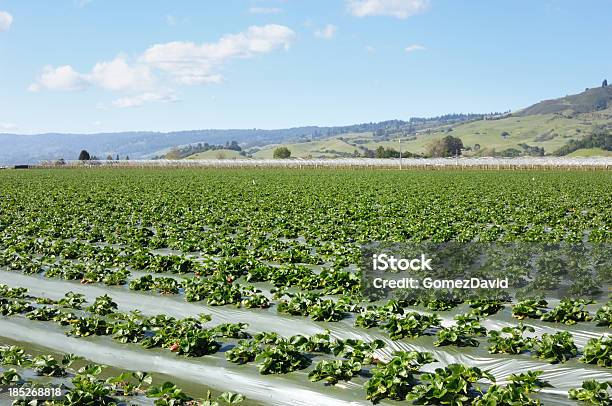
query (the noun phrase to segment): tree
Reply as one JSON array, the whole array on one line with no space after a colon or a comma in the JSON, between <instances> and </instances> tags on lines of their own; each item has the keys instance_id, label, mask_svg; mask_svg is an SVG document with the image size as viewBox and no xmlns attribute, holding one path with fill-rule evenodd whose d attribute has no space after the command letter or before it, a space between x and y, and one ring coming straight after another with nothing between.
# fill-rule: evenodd
<instances>
[{"instance_id":1,"label":"tree","mask_svg":"<svg viewBox=\"0 0 612 406\"><path fill-rule=\"evenodd\" d=\"M87 150L82 150L79 155L78 160L85 161L91 160L90 159L90 155Z\"/></svg>"},{"instance_id":2,"label":"tree","mask_svg":"<svg viewBox=\"0 0 612 406\"><path fill-rule=\"evenodd\" d=\"M112 155L108 154L106 158L106 160L111 161L109 160L113 160L113 159Z\"/></svg>"},{"instance_id":3,"label":"tree","mask_svg":"<svg viewBox=\"0 0 612 406\"><path fill-rule=\"evenodd\" d=\"M602 87L607 87L608 85L607 79L604 79L603 83L602 81Z\"/></svg>"},{"instance_id":4,"label":"tree","mask_svg":"<svg viewBox=\"0 0 612 406\"><path fill-rule=\"evenodd\" d=\"M279 147L274 150L273 154L273 158L278 159L283 159L290 158L291 154L291 151L286 147Z\"/></svg>"},{"instance_id":5,"label":"tree","mask_svg":"<svg viewBox=\"0 0 612 406\"><path fill-rule=\"evenodd\" d=\"M461 151L464 147L461 139L450 135L441 139L430 144L429 149L429 155L432 157L448 157L452 156L461 155Z\"/></svg>"},{"instance_id":6,"label":"tree","mask_svg":"<svg viewBox=\"0 0 612 406\"><path fill-rule=\"evenodd\" d=\"M127 154L125 160L128 161L130 159L128 155Z\"/></svg>"}]
</instances>

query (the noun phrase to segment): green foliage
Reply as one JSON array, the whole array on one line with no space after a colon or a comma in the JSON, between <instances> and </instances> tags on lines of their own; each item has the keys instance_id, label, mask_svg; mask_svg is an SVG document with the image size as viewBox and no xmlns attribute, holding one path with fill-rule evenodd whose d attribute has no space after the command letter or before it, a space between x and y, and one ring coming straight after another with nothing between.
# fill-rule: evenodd
<instances>
[{"instance_id":1,"label":"green foliage","mask_svg":"<svg viewBox=\"0 0 612 406\"><path fill-rule=\"evenodd\" d=\"M66 293L64 298L63 298L58 301L58 305L62 307L66 307L74 309L81 309L81 305L85 303L85 295L72 292Z\"/></svg>"},{"instance_id":2,"label":"green foliage","mask_svg":"<svg viewBox=\"0 0 612 406\"><path fill-rule=\"evenodd\" d=\"M0 385L15 385L19 383L22 379L20 375L18 373L16 369L12 368L11 368L2 372L0 376Z\"/></svg>"},{"instance_id":3,"label":"green foliage","mask_svg":"<svg viewBox=\"0 0 612 406\"><path fill-rule=\"evenodd\" d=\"M538 358L544 359L550 362L565 362L569 359L576 356L578 352L573 340L571 333L567 332L559 332L552 334L544 333L541 338L537 343L535 354Z\"/></svg>"},{"instance_id":4,"label":"green foliage","mask_svg":"<svg viewBox=\"0 0 612 406\"><path fill-rule=\"evenodd\" d=\"M453 345L461 347L469 346L473 347L477 347L479 343L476 339L469 337L471 330L463 328L459 326L452 326L450 327L441 329L437 334L437 339L434 343L435 346L440 346Z\"/></svg>"},{"instance_id":5,"label":"green foliage","mask_svg":"<svg viewBox=\"0 0 612 406\"><path fill-rule=\"evenodd\" d=\"M544 321L562 323L569 325L573 325L579 322L588 321L592 319L591 315L589 313L584 307L595 302L591 300L577 299L571 299L567 298L562 300L558 305L549 312L542 315L541 318Z\"/></svg>"},{"instance_id":6,"label":"green foliage","mask_svg":"<svg viewBox=\"0 0 612 406\"><path fill-rule=\"evenodd\" d=\"M333 354L338 357L357 361L365 365L370 364L375 360L374 353L377 349L383 348L385 345L382 340L376 340L368 342L357 339L348 339L344 340L338 340L332 344L331 349Z\"/></svg>"},{"instance_id":7,"label":"green foliage","mask_svg":"<svg viewBox=\"0 0 612 406\"><path fill-rule=\"evenodd\" d=\"M608 302L597 310L594 320L597 321L597 325L602 326L610 327L612 324L612 302Z\"/></svg>"},{"instance_id":8,"label":"green foliage","mask_svg":"<svg viewBox=\"0 0 612 406\"><path fill-rule=\"evenodd\" d=\"M286 147L279 147L274 150L273 154L273 158L278 159L285 159L290 158L291 154L291 151Z\"/></svg>"},{"instance_id":9,"label":"green foliage","mask_svg":"<svg viewBox=\"0 0 612 406\"><path fill-rule=\"evenodd\" d=\"M554 151L554 155L563 156L582 148L600 148L608 151L612 151L612 134L608 131L604 129L597 129L592 133L587 135L583 138L579 140L571 140L564 146Z\"/></svg>"},{"instance_id":10,"label":"green foliage","mask_svg":"<svg viewBox=\"0 0 612 406\"><path fill-rule=\"evenodd\" d=\"M490 353L494 353L519 354L525 351L532 349L534 344L534 338L525 338L525 332L529 332L533 333L536 330L530 326L525 326L521 323L516 327L505 327L501 329L501 331L494 330L489 332L489 343L492 344L488 349Z\"/></svg>"},{"instance_id":11,"label":"green foliage","mask_svg":"<svg viewBox=\"0 0 612 406\"><path fill-rule=\"evenodd\" d=\"M259 351L259 346L255 343L251 341L242 340L235 346L226 352L225 356L228 361L239 364L244 364L248 362L254 361Z\"/></svg>"},{"instance_id":12,"label":"green foliage","mask_svg":"<svg viewBox=\"0 0 612 406\"><path fill-rule=\"evenodd\" d=\"M589 364L596 364L600 366L609 368L612 367L612 337L602 337L600 338L594 338L589 340L583 351L583 354L579 361Z\"/></svg>"},{"instance_id":13,"label":"green foliage","mask_svg":"<svg viewBox=\"0 0 612 406\"><path fill-rule=\"evenodd\" d=\"M598 382L595 380L587 380L582 383L581 389L570 389L568 393L570 399L578 400L591 405L608 406L612 403L612 396L610 393L609 389L612 389L612 384L609 382Z\"/></svg>"},{"instance_id":14,"label":"green foliage","mask_svg":"<svg viewBox=\"0 0 612 406\"><path fill-rule=\"evenodd\" d=\"M310 360L293 346L285 342L281 342L277 345L267 347L256 356L256 360L259 362L258 367L261 374L283 374L306 368L306 367L310 365Z\"/></svg>"},{"instance_id":15,"label":"green foliage","mask_svg":"<svg viewBox=\"0 0 612 406\"><path fill-rule=\"evenodd\" d=\"M106 316L114 312L118 307L117 303L114 302L111 297L105 294L105 295L96 298L92 306L91 306L86 309L92 313L102 316Z\"/></svg>"},{"instance_id":16,"label":"green foliage","mask_svg":"<svg viewBox=\"0 0 612 406\"><path fill-rule=\"evenodd\" d=\"M413 351L409 352L396 352L393 357L388 363L376 365L371 371L372 377L365 383L366 398L374 403L386 398L397 400L404 400L413 386L417 383L414 374L424 365L435 361L431 353L423 353Z\"/></svg>"},{"instance_id":17,"label":"green foliage","mask_svg":"<svg viewBox=\"0 0 612 406\"><path fill-rule=\"evenodd\" d=\"M509 377L510 382L507 386L492 385L483 396L475 400L473 406L487 406L491 405L502 406L515 406L519 405L536 406L540 406L540 401L529 396L532 393L539 391L543 387L551 386L538 378L543 373L540 371L530 371L526 373L517 374L513 374Z\"/></svg>"},{"instance_id":18,"label":"green foliage","mask_svg":"<svg viewBox=\"0 0 612 406\"><path fill-rule=\"evenodd\" d=\"M81 317L71 322L71 328L67 334L72 335L78 337L85 337L95 335L106 335L111 334L113 328L112 324L107 323L107 321L103 319L98 316L92 316L90 317Z\"/></svg>"},{"instance_id":19,"label":"green foliage","mask_svg":"<svg viewBox=\"0 0 612 406\"><path fill-rule=\"evenodd\" d=\"M517 303L517 304L512 307L512 313L514 317L520 320L527 318L540 318L543 314L542 309L545 309L548 304L546 300L531 299L527 299Z\"/></svg>"},{"instance_id":20,"label":"green foliage","mask_svg":"<svg viewBox=\"0 0 612 406\"><path fill-rule=\"evenodd\" d=\"M388 333L391 339L395 340L407 337L417 337L425 334L426 330L432 327L440 326L441 320L437 314L429 315L424 315L416 312L412 312L401 316L394 315L389 318L387 323L383 325L383 329Z\"/></svg>"},{"instance_id":21,"label":"green foliage","mask_svg":"<svg viewBox=\"0 0 612 406\"><path fill-rule=\"evenodd\" d=\"M310 372L308 376L309 380L313 382L324 380L330 385L334 385L340 381L348 381L362 369L361 363L351 360L322 360L315 365L315 369Z\"/></svg>"},{"instance_id":22,"label":"green foliage","mask_svg":"<svg viewBox=\"0 0 612 406\"><path fill-rule=\"evenodd\" d=\"M444 368L437 368L434 373L422 374L421 379L424 383L414 386L407 399L414 400L416 404L433 405L431 404L470 405L476 393L482 394L484 391L478 386L472 385L479 380L485 379L495 383L495 379L491 374L476 367L469 367L459 364L451 364Z\"/></svg>"},{"instance_id":23,"label":"green foliage","mask_svg":"<svg viewBox=\"0 0 612 406\"><path fill-rule=\"evenodd\" d=\"M429 145L428 152L429 157L450 157L458 155L461 155L462 151L460 151L464 148L462 140L460 138L454 137L449 135L439 140L433 142Z\"/></svg>"},{"instance_id":24,"label":"green foliage","mask_svg":"<svg viewBox=\"0 0 612 406\"><path fill-rule=\"evenodd\" d=\"M502 301L498 299L474 299L469 301L470 305L470 308L473 308L472 313L478 316L493 315L500 311L504 306Z\"/></svg>"}]
</instances>

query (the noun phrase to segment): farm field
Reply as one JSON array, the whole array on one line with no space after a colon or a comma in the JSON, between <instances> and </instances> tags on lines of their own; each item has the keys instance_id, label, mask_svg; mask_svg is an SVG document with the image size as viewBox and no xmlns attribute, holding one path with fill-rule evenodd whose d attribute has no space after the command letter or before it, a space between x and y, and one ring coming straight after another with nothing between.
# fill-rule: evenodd
<instances>
[{"instance_id":1,"label":"farm field","mask_svg":"<svg viewBox=\"0 0 612 406\"><path fill-rule=\"evenodd\" d=\"M358 404L569 405L583 404L610 405L612 374L611 304L605 294L597 302L557 299L512 301L497 299L419 302L385 301L370 302L361 295L361 245L374 241L397 242L500 242L609 244L612 240L612 173L608 171L444 171L228 169L68 169L54 170L0 171L0 385L21 386L35 382L63 384L68 394L62 404L251 405L354 405ZM600 286L611 283L610 257L605 260ZM2 393L0 404L12 402Z\"/></svg>"}]
</instances>

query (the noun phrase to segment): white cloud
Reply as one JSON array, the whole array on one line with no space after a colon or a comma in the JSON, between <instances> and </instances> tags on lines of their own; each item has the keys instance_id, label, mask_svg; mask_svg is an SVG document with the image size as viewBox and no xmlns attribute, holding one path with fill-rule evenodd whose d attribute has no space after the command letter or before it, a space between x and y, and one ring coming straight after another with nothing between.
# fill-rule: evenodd
<instances>
[{"instance_id":1,"label":"white cloud","mask_svg":"<svg viewBox=\"0 0 612 406\"><path fill-rule=\"evenodd\" d=\"M324 28L315 30L314 34L317 38L328 39L332 39L335 35L337 31L337 27L331 24L327 24Z\"/></svg>"},{"instance_id":2,"label":"white cloud","mask_svg":"<svg viewBox=\"0 0 612 406\"><path fill-rule=\"evenodd\" d=\"M152 45L143 54L131 60L121 55L112 60L97 62L89 72L79 73L70 64L56 67L46 66L40 76L29 87L29 91L52 90L75 91L91 87L95 87L110 91L123 93L122 97L111 103L116 107L129 107L138 106L148 102L163 102L176 101L173 90L168 91L168 81L186 85L221 83L223 79L220 70L226 61L237 58L248 58L282 49L288 49L293 41L296 34L289 28L282 25L250 26L244 33L223 35L217 42L200 44L178 41Z\"/></svg>"},{"instance_id":3,"label":"white cloud","mask_svg":"<svg viewBox=\"0 0 612 406\"><path fill-rule=\"evenodd\" d=\"M296 34L286 26L278 25L266 25L264 26L251 26L243 33L225 35L216 42L199 44L188 42L178 41L153 45L142 54L142 61L148 65L167 73L176 81L183 84L194 84L219 83L222 79L221 75L216 71L225 61L235 58L247 58L281 49L288 49Z\"/></svg>"},{"instance_id":4,"label":"white cloud","mask_svg":"<svg viewBox=\"0 0 612 406\"><path fill-rule=\"evenodd\" d=\"M151 88L154 83L154 78L150 68L144 65L138 65L130 66L123 57L118 57L111 61L100 62L95 65L90 73L83 74L78 72L71 66L67 65L56 67L46 66L36 82L30 85L29 90L36 92L44 89L70 91L82 90L90 86L97 86L104 89L114 91L140 91Z\"/></svg>"},{"instance_id":5,"label":"white cloud","mask_svg":"<svg viewBox=\"0 0 612 406\"><path fill-rule=\"evenodd\" d=\"M249 9L249 13L254 14L278 14L284 11L280 8L274 7L250 7Z\"/></svg>"},{"instance_id":6,"label":"white cloud","mask_svg":"<svg viewBox=\"0 0 612 406\"><path fill-rule=\"evenodd\" d=\"M365 51L369 53L374 53L376 50L376 48L372 46L369 45L365 47Z\"/></svg>"},{"instance_id":7,"label":"white cloud","mask_svg":"<svg viewBox=\"0 0 612 406\"><path fill-rule=\"evenodd\" d=\"M405 52L409 53L417 51L426 50L426 47L423 46L419 44L414 44L410 45L405 48Z\"/></svg>"},{"instance_id":8,"label":"white cloud","mask_svg":"<svg viewBox=\"0 0 612 406\"><path fill-rule=\"evenodd\" d=\"M37 80L37 81L29 86L29 90L35 92L43 89L71 91L81 90L89 86L89 82L86 76L77 72L69 65L66 65L57 67L48 66L44 67L42 73Z\"/></svg>"},{"instance_id":9,"label":"white cloud","mask_svg":"<svg viewBox=\"0 0 612 406\"><path fill-rule=\"evenodd\" d=\"M428 8L429 4L429 0L346 0L347 6L352 15L359 17L372 16L390 16L403 19L422 12Z\"/></svg>"},{"instance_id":10,"label":"white cloud","mask_svg":"<svg viewBox=\"0 0 612 406\"><path fill-rule=\"evenodd\" d=\"M0 11L0 32L9 30L12 24L13 20L13 16L9 13L5 11Z\"/></svg>"},{"instance_id":11,"label":"white cloud","mask_svg":"<svg viewBox=\"0 0 612 406\"><path fill-rule=\"evenodd\" d=\"M178 101L178 98L172 93L161 93L149 92L133 96L128 96L120 98L112 102L112 105L119 108L136 107L140 106L148 102L156 102L165 103Z\"/></svg>"},{"instance_id":12,"label":"white cloud","mask_svg":"<svg viewBox=\"0 0 612 406\"><path fill-rule=\"evenodd\" d=\"M151 88L155 81L152 73L149 67L141 64L130 66L127 62L124 57L118 57L111 61L97 63L93 68L91 73L88 77L91 83L108 90L117 91L139 91Z\"/></svg>"}]
</instances>

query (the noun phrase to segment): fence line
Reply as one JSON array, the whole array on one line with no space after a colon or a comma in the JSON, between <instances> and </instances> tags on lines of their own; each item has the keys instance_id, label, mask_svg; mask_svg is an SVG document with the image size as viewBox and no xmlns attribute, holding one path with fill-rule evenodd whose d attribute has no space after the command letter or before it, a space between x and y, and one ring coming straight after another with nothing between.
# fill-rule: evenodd
<instances>
[{"instance_id":1,"label":"fence line","mask_svg":"<svg viewBox=\"0 0 612 406\"><path fill-rule=\"evenodd\" d=\"M481 158L405 158L401 160L397 159L351 158L327 159L230 159L182 160L128 160L122 161L108 160L86 161L45 161L30 167L39 168L181 168L272 168L317 169L321 168L348 169L357 168L372 169L421 169L425 170L446 169L480 169L503 170L547 169L554 170L562 169L605 170L612 169L612 158L602 157L573 158L561 157L539 157L495 158L485 157Z\"/></svg>"}]
</instances>

